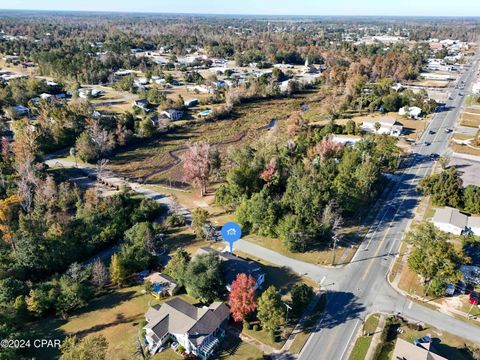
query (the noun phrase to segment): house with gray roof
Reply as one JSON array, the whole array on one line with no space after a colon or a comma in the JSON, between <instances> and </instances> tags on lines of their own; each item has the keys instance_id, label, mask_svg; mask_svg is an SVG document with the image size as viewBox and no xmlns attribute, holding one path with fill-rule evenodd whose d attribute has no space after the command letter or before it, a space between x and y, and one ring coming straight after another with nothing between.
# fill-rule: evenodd
<instances>
[{"instance_id":1,"label":"house with gray roof","mask_svg":"<svg viewBox=\"0 0 480 360\"><path fill-rule=\"evenodd\" d=\"M480 234L480 216L468 216L462 213L457 209L449 207L444 207L446 208L437 209L432 219L432 223L439 229L445 232L450 233L457 235L460 235L464 233L470 233L479 236Z\"/></svg>"},{"instance_id":2,"label":"house with gray roof","mask_svg":"<svg viewBox=\"0 0 480 360\"><path fill-rule=\"evenodd\" d=\"M207 307L197 307L179 298L174 298L167 301L161 305L157 305L149 308L145 316L148 323L144 328L146 332L145 337L150 353L153 354L160 350L169 340L175 341L182 345L187 354L193 354L203 360L208 359L214 352L216 348L225 334L224 328L229 318L229 308L222 302L215 302Z\"/></svg>"}]
</instances>

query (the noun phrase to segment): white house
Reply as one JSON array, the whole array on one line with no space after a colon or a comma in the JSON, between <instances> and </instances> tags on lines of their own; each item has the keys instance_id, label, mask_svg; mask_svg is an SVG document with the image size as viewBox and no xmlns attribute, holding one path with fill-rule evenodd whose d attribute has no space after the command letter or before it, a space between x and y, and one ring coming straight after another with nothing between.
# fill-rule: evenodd
<instances>
[{"instance_id":1,"label":"white house","mask_svg":"<svg viewBox=\"0 0 480 360\"><path fill-rule=\"evenodd\" d=\"M401 134L403 130L403 126L393 119L383 118L384 119L372 120L366 120L362 122L361 129L365 132L381 134L385 134L397 137Z\"/></svg>"},{"instance_id":2,"label":"white house","mask_svg":"<svg viewBox=\"0 0 480 360\"><path fill-rule=\"evenodd\" d=\"M466 231L473 234L473 235L480 236L480 216L469 216L467 222L467 227Z\"/></svg>"},{"instance_id":3,"label":"white house","mask_svg":"<svg viewBox=\"0 0 480 360\"><path fill-rule=\"evenodd\" d=\"M398 113L402 116L407 116L412 119L418 119L420 118L422 113L422 109L418 107L414 106L411 107L405 106L401 108L400 108Z\"/></svg>"},{"instance_id":4,"label":"white house","mask_svg":"<svg viewBox=\"0 0 480 360\"><path fill-rule=\"evenodd\" d=\"M338 144L349 145L355 144L362 140L363 139L359 136L353 135L333 135L332 138L333 141Z\"/></svg>"},{"instance_id":5,"label":"white house","mask_svg":"<svg viewBox=\"0 0 480 360\"><path fill-rule=\"evenodd\" d=\"M435 227L445 232L450 233L457 235L460 235L464 232L467 225L468 217L460 212L460 211L454 208L446 207L442 209L436 209L435 215L433 216L432 221Z\"/></svg>"},{"instance_id":6,"label":"white house","mask_svg":"<svg viewBox=\"0 0 480 360\"><path fill-rule=\"evenodd\" d=\"M145 337L150 353L154 354L158 351L163 349L163 345L170 340L174 340L184 348L187 354L193 354L203 360L207 359L211 356L225 334L224 328L229 317L229 308L222 302L215 302L207 307L197 307L179 298L173 298L160 305L150 307L144 317L148 323L144 328L146 332Z\"/></svg>"},{"instance_id":7,"label":"white house","mask_svg":"<svg viewBox=\"0 0 480 360\"><path fill-rule=\"evenodd\" d=\"M480 94L480 81L477 82L472 85L472 93L475 94Z\"/></svg>"},{"instance_id":8,"label":"white house","mask_svg":"<svg viewBox=\"0 0 480 360\"><path fill-rule=\"evenodd\" d=\"M169 119L173 121L179 120L183 117L184 113L183 110L171 109L167 109L167 110L162 112L162 115L164 115Z\"/></svg>"}]
</instances>

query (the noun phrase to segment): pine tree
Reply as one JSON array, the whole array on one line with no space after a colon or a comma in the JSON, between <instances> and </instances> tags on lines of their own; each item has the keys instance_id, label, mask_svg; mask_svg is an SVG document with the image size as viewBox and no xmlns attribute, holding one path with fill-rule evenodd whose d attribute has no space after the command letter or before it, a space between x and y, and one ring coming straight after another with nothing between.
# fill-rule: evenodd
<instances>
[{"instance_id":1,"label":"pine tree","mask_svg":"<svg viewBox=\"0 0 480 360\"><path fill-rule=\"evenodd\" d=\"M118 286L120 286L124 283L126 275L125 270L117 254L113 254L111 258L111 262L109 270L110 270L110 276L112 283Z\"/></svg>"}]
</instances>

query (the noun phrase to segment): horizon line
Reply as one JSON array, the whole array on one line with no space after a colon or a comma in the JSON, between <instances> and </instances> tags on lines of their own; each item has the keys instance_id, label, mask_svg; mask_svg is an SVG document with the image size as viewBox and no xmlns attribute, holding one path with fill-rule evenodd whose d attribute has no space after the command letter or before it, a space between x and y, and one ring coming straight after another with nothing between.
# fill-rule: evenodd
<instances>
[{"instance_id":1,"label":"horizon line","mask_svg":"<svg viewBox=\"0 0 480 360\"><path fill-rule=\"evenodd\" d=\"M122 14L137 14L160 15L172 15L195 16L236 16L277 17L298 17L302 18L323 17L349 17L353 18L364 17L369 17L373 18L377 17L386 18L447 18L451 19L460 18L467 18L471 19L476 18L480 18L480 15L395 15L379 14L375 15L359 14L309 14L284 14L240 13L206 13L194 12L190 13L186 12L167 12L123 10L103 10L57 9L8 9L0 8L0 11L21 12L61 12L84 13L99 13ZM2 15L0 12L0 18Z\"/></svg>"}]
</instances>

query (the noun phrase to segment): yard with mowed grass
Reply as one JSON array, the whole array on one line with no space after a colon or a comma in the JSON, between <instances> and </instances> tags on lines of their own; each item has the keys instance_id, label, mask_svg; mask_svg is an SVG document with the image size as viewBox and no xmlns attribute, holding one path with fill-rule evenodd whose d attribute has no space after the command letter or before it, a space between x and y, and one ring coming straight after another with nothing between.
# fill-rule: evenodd
<instances>
[{"instance_id":1,"label":"yard with mowed grass","mask_svg":"<svg viewBox=\"0 0 480 360\"><path fill-rule=\"evenodd\" d=\"M371 344L373 336L377 328L379 322L380 314L370 314L364 324L362 333L365 334L358 337L356 341L349 357L349 360L361 360L365 359L365 357Z\"/></svg>"},{"instance_id":2,"label":"yard with mowed grass","mask_svg":"<svg viewBox=\"0 0 480 360\"><path fill-rule=\"evenodd\" d=\"M244 237L245 240L274 251L286 256L297 260L319 265L331 265L333 257L333 254L329 244L326 244L322 247L310 250L303 253L289 251L282 243L281 239L275 238L262 237L257 235L249 235ZM341 264L348 263L356 252L356 246L351 247L347 246L343 247L338 247L335 256L335 264Z\"/></svg>"},{"instance_id":3,"label":"yard with mowed grass","mask_svg":"<svg viewBox=\"0 0 480 360\"><path fill-rule=\"evenodd\" d=\"M140 328L140 324L148 307L166 301L158 301L149 294L142 294L143 286L133 286L117 290L93 300L88 306L66 320L54 319L43 320L32 324L33 338L63 338L68 335L82 337L103 334L109 343L107 354L107 359L130 359L135 351L135 344ZM50 348L42 348L29 355L34 356L40 360L49 360L58 356L58 351ZM196 303L196 300L186 295L178 295L183 299L191 303Z\"/></svg>"},{"instance_id":4,"label":"yard with mowed grass","mask_svg":"<svg viewBox=\"0 0 480 360\"><path fill-rule=\"evenodd\" d=\"M401 324L396 320L389 328L386 341L382 344L382 348L378 359L385 360L391 360L394 347L397 338L400 338L413 344L415 340L424 336L430 336L433 341L432 347L435 353L448 359L463 360L473 360L473 358L465 349L465 344L471 348L478 348L478 344L475 344L464 339L449 333L443 332L426 324L421 331L415 330L405 324Z\"/></svg>"},{"instance_id":5,"label":"yard with mowed grass","mask_svg":"<svg viewBox=\"0 0 480 360\"><path fill-rule=\"evenodd\" d=\"M474 127L477 128L480 124L480 113L476 113L478 111L468 110L468 108L466 112L462 114L460 124L464 126Z\"/></svg>"}]
</instances>

